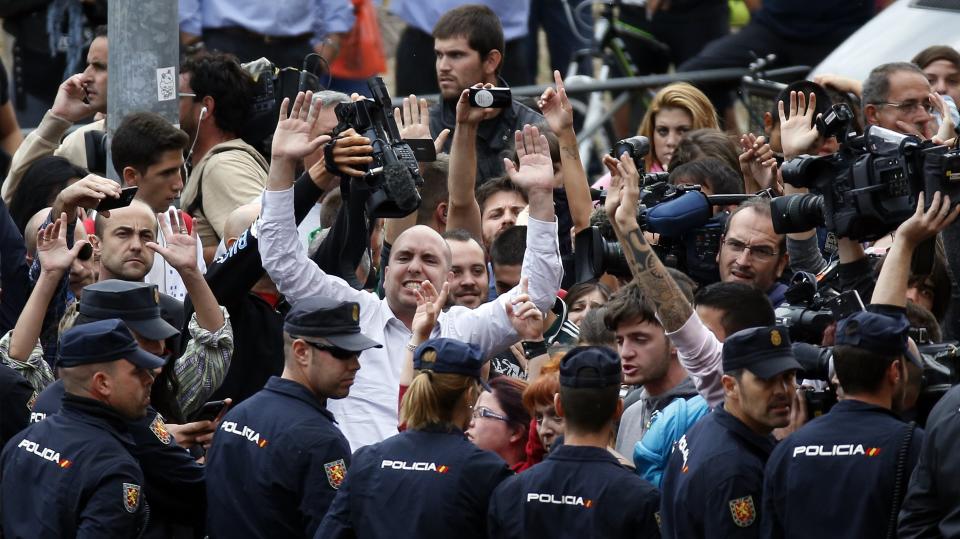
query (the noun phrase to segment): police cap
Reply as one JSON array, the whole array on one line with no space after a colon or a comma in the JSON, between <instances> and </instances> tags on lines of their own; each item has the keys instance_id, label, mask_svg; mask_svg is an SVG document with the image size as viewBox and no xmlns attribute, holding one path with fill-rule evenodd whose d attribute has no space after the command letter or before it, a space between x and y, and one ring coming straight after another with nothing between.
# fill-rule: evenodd
<instances>
[{"instance_id":1,"label":"police cap","mask_svg":"<svg viewBox=\"0 0 960 539\"><path fill-rule=\"evenodd\" d=\"M64 333L60 341L57 366L67 368L90 364L108 362L124 359L137 366L146 369L160 368L165 364L165 360L146 351L139 347L134 337L122 319L112 318L75 326Z\"/></svg>"},{"instance_id":2,"label":"police cap","mask_svg":"<svg viewBox=\"0 0 960 539\"><path fill-rule=\"evenodd\" d=\"M600 346L580 346L572 349L562 358L559 369L559 381L561 386L572 388L602 388L622 384L622 368L619 356L609 348Z\"/></svg>"},{"instance_id":3,"label":"police cap","mask_svg":"<svg viewBox=\"0 0 960 539\"><path fill-rule=\"evenodd\" d=\"M908 341L910 324L903 313L884 313L865 311L861 311L852 314L838 322L835 339L835 345L846 345L866 350L886 357L903 355L922 368L923 364L920 359L909 350Z\"/></svg>"},{"instance_id":4,"label":"police cap","mask_svg":"<svg viewBox=\"0 0 960 539\"><path fill-rule=\"evenodd\" d=\"M114 318L122 319L130 329L145 338L152 340L164 340L181 333L161 317L160 295L157 285L144 283L111 279L85 286L78 307L80 314L99 320Z\"/></svg>"},{"instance_id":5,"label":"police cap","mask_svg":"<svg viewBox=\"0 0 960 539\"><path fill-rule=\"evenodd\" d=\"M336 347L347 351L358 352L371 348L382 348L381 344L361 334L359 322L359 304L355 302L343 302L315 296L298 301L286 316L284 322L284 331L293 336L321 338Z\"/></svg>"},{"instance_id":6,"label":"police cap","mask_svg":"<svg viewBox=\"0 0 960 539\"><path fill-rule=\"evenodd\" d=\"M429 369L435 373L450 374L457 374L475 378L486 390L491 391L490 387L483 380L481 370L484 363L484 357L481 349L476 345L449 338L436 338L425 341L414 350L414 369L420 370Z\"/></svg>"},{"instance_id":7,"label":"police cap","mask_svg":"<svg viewBox=\"0 0 960 539\"><path fill-rule=\"evenodd\" d=\"M745 368L759 378L769 379L785 371L802 369L793 352L787 328L782 326L771 326L750 328L739 331L727 337L723 344L722 359L724 373Z\"/></svg>"}]
</instances>

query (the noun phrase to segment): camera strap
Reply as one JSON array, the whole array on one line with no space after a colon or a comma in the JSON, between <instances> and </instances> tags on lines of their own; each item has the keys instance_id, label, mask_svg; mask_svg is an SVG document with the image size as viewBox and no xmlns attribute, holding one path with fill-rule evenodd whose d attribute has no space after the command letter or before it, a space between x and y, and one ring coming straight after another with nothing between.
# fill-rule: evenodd
<instances>
[{"instance_id":1,"label":"camera strap","mask_svg":"<svg viewBox=\"0 0 960 539\"><path fill-rule=\"evenodd\" d=\"M904 435L897 455L892 502L890 518L888 524L886 537L889 539L895 539L897 536L897 529L898 517L904 496L904 483L906 479L907 471L907 463L914 433L916 429L916 422L912 421L906 425Z\"/></svg>"}]
</instances>

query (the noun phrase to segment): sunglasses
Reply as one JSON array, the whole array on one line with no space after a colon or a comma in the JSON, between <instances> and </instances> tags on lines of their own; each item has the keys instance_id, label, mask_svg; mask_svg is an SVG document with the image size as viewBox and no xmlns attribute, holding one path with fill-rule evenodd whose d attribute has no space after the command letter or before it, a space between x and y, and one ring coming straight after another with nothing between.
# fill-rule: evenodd
<instances>
[{"instance_id":1,"label":"sunglasses","mask_svg":"<svg viewBox=\"0 0 960 539\"><path fill-rule=\"evenodd\" d=\"M309 341L303 341L317 349L328 353L335 358L339 360L347 360L357 356L358 352L343 349L338 347L316 343Z\"/></svg>"}]
</instances>

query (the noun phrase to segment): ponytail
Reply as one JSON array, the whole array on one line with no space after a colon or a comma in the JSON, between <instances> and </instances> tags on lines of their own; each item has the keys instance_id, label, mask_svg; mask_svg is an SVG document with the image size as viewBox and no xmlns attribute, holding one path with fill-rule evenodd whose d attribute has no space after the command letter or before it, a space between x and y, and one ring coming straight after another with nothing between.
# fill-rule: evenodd
<instances>
[{"instance_id":1,"label":"ponytail","mask_svg":"<svg viewBox=\"0 0 960 539\"><path fill-rule=\"evenodd\" d=\"M466 392L476 387L476 381L472 378L456 374L435 373L429 370L422 370L413 380L404 395L400 410L400 422L406 424L408 429L418 430L432 424L443 424L452 423L454 412Z\"/></svg>"}]
</instances>

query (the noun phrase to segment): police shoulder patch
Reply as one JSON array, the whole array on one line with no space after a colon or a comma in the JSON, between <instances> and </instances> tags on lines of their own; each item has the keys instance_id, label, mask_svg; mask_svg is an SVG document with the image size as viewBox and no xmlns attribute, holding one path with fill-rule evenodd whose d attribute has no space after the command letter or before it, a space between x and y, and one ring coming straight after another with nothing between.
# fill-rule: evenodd
<instances>
[{"instance_id":1,"label":"police shoulder patch","mask_svg":"<svg viewBox=\"0 0 960 539\"><path fill-rule=\"evenodd\" d=\"M140 492L141 487L139 485L128 483L123 483L123 501L125 510L132 514L139 508Z\"/></svg>"},{"instance_id":2,"label":"police shoulder patch","mask_svg":"<svg viewBox=\"0 0 960 539\"><path fill-rule=\"evenodd\" d=\"M339 489L345 478L346 472L346 465L344 459L338 459L338 460L330 462L324 464L324 468L328 482L333 489Z\"/></svg>"},{"instance_id":3,"label":"police shoulder patch","mask_svg":"<svg viewBox=\"0 0 960 539\"><path fill-rule=\"evenodd\" d=\"M151 422L150 427L151 432L164 444L166 445L170 443L172 436L166 428L164 421L161 415L157 414L153 421Z\"/></svg>"},{"instance_id":4,"label":"police shoulder patch","mask_svg":"<svg viewBox=\"0 0 960 539\"><path fill-rule=\"evenodd\" d=\"M752 496L747 496L729 500L729 507L734 523L740 527L747 527L754 523L756 519L756 510Z\"/></svg>"}]
</instances>

